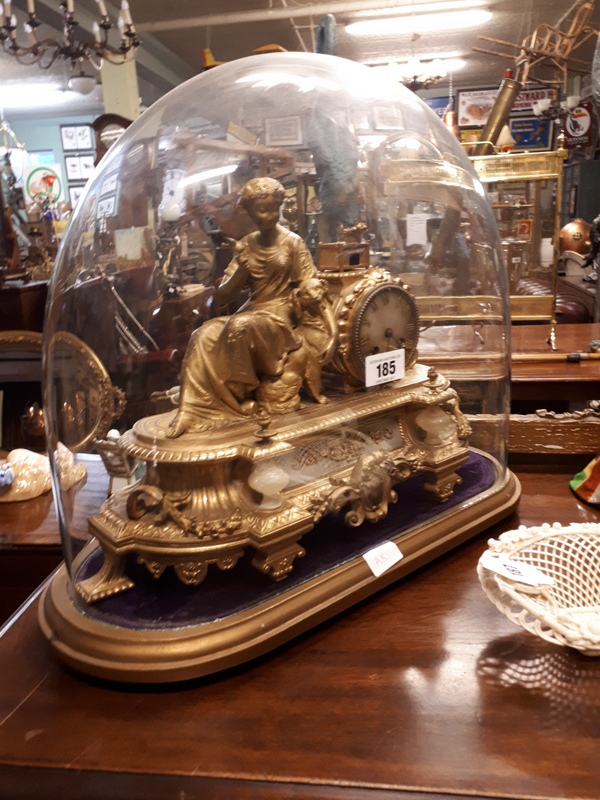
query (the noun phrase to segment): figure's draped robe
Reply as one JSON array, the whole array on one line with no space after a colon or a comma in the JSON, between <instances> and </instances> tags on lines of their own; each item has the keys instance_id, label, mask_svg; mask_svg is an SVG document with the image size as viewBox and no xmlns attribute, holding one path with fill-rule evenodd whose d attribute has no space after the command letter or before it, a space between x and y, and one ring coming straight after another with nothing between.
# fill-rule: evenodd
<instances>
[{"instance_id":1,"label":"figure's draped robe","mask_svg":"<svg viewBox=\"0 0 600 800\"><path fill-rule=\"evenodd\" d=\"M293 326L292 311L292 290L303 281L318 276L309 252L301 237L282 228L283 237L273 247L264 247L258 241L258 233L249 234L237 243L235 255L223 276L227 281L243 263L247 269L250 298L239 311L230 316L216 318L203 324L190 338L183 364L179 411L171 427L170 436L177 436L186 431L201 431L229 421L244 419L254 410L248 400L263 378L280 374L286 355L301 346L302 340Z\"/></svg>"}]
</instances>

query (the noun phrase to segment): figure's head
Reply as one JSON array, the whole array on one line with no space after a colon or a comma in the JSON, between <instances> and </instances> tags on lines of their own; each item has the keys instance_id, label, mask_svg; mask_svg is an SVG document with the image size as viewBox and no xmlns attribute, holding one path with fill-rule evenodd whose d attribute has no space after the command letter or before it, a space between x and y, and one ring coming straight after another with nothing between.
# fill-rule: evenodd
<instances>
[{"instance_id":1,"label":"figure's head","mask_svg":"<svg viewBox=\"0 0 600 800\"><path fill-rule=\"evenodd\" d=\"M284 198L284 188L279 182L271 178L264 177L250 180L244 186L240 199L241 204L260 230L264 232L275 228L279 220L280 209Z\"/></svg>"},{"instance_id":2,"label":"figure's head","mask_svg":"<svg viewBox=\"0 0 600 800\"><path fill-rule=\"evenodd\" d=\"M280 182L272 178L266 177L260 177L249 180L243 187L240 198L240 203L248 212L253 204L259 200L274 200L279 206L283 203L285 192L284 188Z\"/></svg>"}]
</instances>

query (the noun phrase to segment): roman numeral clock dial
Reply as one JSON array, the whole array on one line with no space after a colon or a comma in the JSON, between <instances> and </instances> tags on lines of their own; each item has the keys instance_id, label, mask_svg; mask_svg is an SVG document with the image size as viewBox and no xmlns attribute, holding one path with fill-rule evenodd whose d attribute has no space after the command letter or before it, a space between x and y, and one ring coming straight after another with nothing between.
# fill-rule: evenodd
<instances>
[{"instance_id":1,"label":"roman numeral clock dial","mask_svg":"<svg viewBox=\"0 0 600 800\"><path fill-rule=\"evenodd\" d=\"M408 370L416 361L419 330L419 317L416 303L405 284L399 279L384 271L371 268L364 279L360 280L345 297L344 306L340 314L340 352L344 369L353 385L365 383L365 361L368 356L383 354L401 349L405 350L405 366Z\"/></svg>"}]
</instances>

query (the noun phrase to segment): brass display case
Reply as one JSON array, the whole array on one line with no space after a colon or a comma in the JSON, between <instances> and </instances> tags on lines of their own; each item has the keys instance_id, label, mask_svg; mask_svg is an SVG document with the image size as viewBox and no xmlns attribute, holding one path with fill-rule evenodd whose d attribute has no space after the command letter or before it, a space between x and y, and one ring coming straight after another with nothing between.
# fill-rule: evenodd
<instances>
[{"instance_id":1,"label":"brass display case","mask_svg":"<svg viewBox=\"0 0 600 800\"><path fill-rule=\"evenodd\" d=\"M563 164L567 154L564 149L547 152L501 153L493 155L472 157L472 163L485 188L497 221L509 282L511 317L513 321L543 322L555 322L556 291L557 287L558 239L560 228Z\"/></svg>"}]
</instances>

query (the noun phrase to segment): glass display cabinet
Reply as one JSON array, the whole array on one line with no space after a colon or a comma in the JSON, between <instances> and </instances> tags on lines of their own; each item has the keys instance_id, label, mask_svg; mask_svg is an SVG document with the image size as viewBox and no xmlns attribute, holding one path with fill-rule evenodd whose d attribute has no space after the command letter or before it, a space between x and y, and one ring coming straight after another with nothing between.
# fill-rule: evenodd
<instances>
[{"instance_id":1,"label":"glass display cabinet","mask_svg":"<svg viewBox=\"0 0 600 800\"><path fill-rule=\"evenodd\" d=\"M472 158L474 167L484 185L498 224L509 281L511 316L514 321L538 321L555 322L558 252L558 238L560 227L563 163L567 154L564 149L550 152L499 154Z\"/></svg>"},{"instance_id":2,"label":"glass display cabinet","mask_svg":"<svg viewBox=\"0 0 600 800\"><path fill-rule=\"evenodd\" d=\"M507 468L506 449L509 402L508 289L494 214L472 166L452 134L416 96L395 82L374 81L369 68L331 56L283 53L255 56L220 66L185 83L156 103L125 131L99 165L73 216L54 271L45 330L45 405L49 451L66 561L40 602L40 624L56 653L75 669L106 678L139 682L174 681L217 671L258 656L408 573L510 512L519 498L519 485ZM110 495L94 514L83 513L82 482L66 480L66 452L72 462L94 452L110 480Z\"/></svg>"}]
</instances>

